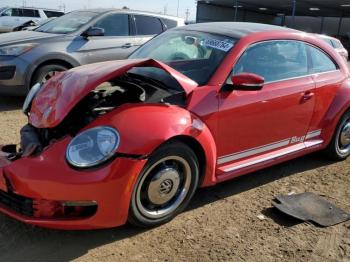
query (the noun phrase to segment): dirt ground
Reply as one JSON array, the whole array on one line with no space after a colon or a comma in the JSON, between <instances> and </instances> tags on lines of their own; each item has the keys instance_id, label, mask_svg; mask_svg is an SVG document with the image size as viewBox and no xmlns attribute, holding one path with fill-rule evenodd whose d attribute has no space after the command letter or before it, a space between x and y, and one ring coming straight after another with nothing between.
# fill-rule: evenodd
<instances>
[{"instance_id":1,"label":"dirt ground","mask_svg":"<svg viewBox=\"0 0 350 262\"><path fill-rule=\"evenodd\" d=\"M187 211L168 224L149 230L142 230L127 226L108 230L90 231L56 231L37 228L25 225L0 214L0 261L105 261L286 261L350 261L350 222L327 228L321 228L294 220L280 214L272 208L271 201L275 196L293 191L297 193L308 191L319 194L350 213L350 160L338 163L329 162L319 154L315 154L304 157L209 188L199 190ZM19 141L18 132L26 120L19 110L23 99L13 98L0 98L0 144ZM261 220L256 216L264 215L265 219Z\"/></svg>"}]
</instances>

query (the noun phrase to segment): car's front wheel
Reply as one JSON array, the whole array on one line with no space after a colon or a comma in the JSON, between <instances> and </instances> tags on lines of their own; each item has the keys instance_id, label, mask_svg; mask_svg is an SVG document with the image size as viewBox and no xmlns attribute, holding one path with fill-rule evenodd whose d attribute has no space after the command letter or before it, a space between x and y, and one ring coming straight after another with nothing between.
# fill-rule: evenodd
<instances>
[{"instance_id":1,"label":"car's front wheel","mask_svg":"<svg viewBox=\"0 0 350 262\"><path fill-rule=\"evenodd\" d=\"M159 225L169 221L186 208L194 194L198 185L199 175L199 166L197 157L191 149L186 145L182 143L167 143L158 149L150 158L140 175L137 181L133 191L129 212L129 222L137 226L146 227L150 227Z\"/></svg>"},{"instance_id":2,"label":"car's front wheel","mask_svg":"<svg viewBox=\"0 0 350 262\"><path fill-rule=\"evenodd\" d=\"M344 160L350 156L350 110L348 110L341 119L338 125L332 140L326 151L331 158L335 160Z\"/></svg>"},{"instance_id":3,"label":"car's front wheel","mask_svg":"<svg viewBox=\"0 0 350 262\"><path fill-rule=\"evenodd\" d=\"M62 72L67 70L69 69L65 66L58 64L49 64L47 65L41 66L36 72L33 77L32 82L31 81L32 86L38 83L43 84L45 83L55 75L60 72Z\"/></svg>"}]
</instances>

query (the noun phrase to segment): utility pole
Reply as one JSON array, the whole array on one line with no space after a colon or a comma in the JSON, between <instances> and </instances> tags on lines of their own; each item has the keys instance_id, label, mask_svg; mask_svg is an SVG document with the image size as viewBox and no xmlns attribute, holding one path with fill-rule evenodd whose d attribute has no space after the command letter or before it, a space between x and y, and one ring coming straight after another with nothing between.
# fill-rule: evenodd
<instances>
[{"instance_id":1,"label":"utility pole","mask_svg":"<svg viewBox=\"0 0 350 262\"><path fill-rule=\"evenodd\" d=\"M295 18L296 12L297 0L293 0L292 16L292 28L296 27L295 26Z\"/></svg>"},{"instance_id":2,"label":"utility pole","mask_svg":"<svg viewBox=\"0 0 350 262\"><path fill-rule=\"evenodd\" d=\"M189 22L189 18L190 14L189 8L187 8L186 11L186 20L184 21Z\"/></svg>"},{"instance_id":3,"label":"utility pole","mask_svg":"<svg viewBox=\"0 0 350 262\"><path fill-rule=\"evenodd\" d=\"M168 4L164 5L164 15L168 14L167 13Z\"/></svg>"},{"instance_id":4,"label":"utility pole","mask_svg":"<svg viewBox=\"0 0 350 262\"><path fill-rule=\"evenodd\" d=\"M179 12L180 0L178 0L177 5L177 16L179 16Z\"/></svg>"}]
</instances>

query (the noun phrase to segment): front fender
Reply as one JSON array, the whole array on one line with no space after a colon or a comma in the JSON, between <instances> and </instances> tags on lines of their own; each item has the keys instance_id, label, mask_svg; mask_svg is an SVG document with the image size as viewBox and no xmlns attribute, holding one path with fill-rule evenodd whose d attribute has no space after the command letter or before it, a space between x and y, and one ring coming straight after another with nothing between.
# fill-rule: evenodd
<instances>
[{"instance_id":1,"label":"front fender","mask_svg":"<svg viewBox=\"0 0 350 262\"><path fill-rule=\"evenodd\" d=\"M208 127L196 116L185 109L176 106L161 104L129 104L121 107L109 113L93 122L88 128L103 125L108 125L117 129L120 135L121 140L118 152L129 155L137 155L148 156L162 144L171 139L178 136L188 136L194 138L202 147L205 154L206 164L205 176L203 181L202 186L208 186L216 183L215 173L216 159L217 158L216 145L212 134Z\"/></svg>"}]
</instances>

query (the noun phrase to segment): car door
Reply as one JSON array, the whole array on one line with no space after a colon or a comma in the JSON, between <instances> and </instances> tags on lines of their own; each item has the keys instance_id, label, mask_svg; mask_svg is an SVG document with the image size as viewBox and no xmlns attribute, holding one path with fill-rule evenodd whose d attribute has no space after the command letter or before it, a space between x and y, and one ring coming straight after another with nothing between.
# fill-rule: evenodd
<instances>
[{"instance_id":1,"label":"car door","mask_svg":"<svg viewBox=\"0 0 350 262\"><path fill-rule=\"evenodd\" d=\"M151 39L156 35L160 34L164 31L163 26L163 25L160 19L156 17L143 15L134 15L133 18L135 26L136 42L136 44L138 47L142 45Z\"/></svg>"},{"instance_id":2,"label":"car door","mask_svg":"<svg viewBox=\"0 0 350 262\"><path fill-rule=\"evenodd\" d=\"M299 143L303 144L304 139L307 134L315 105L315 100L314 96L315 88L314 82L308 71L308 60L306 44L296 41L265 41L251 46L246 50L234 67L232 75L244 72L257 74L265 78L265 83L261 91L222 91L219 100L219 113L218 160L219 165L229 164L255 157Z\"/></svg>"},{"instance_id":3,"label":"car door","mask_svg":"<svg viewBox=\"0 0 350 262\"><path fill-rule=\"evenodd\" d=\"M1 25L6 31L10 31L13 28L22 24L23 18L23 10L19 8L10 8L8 9L2 13L1 18Z\"/></svg>"},{"instance_id":4,"label":"car door","mask_svg":"<svg viewBox=\"0 0 350 262\"><path fill-rule=\"evenodd\" d=\"M112 60L125 59L136 49L135 42L135 36L130 35L130 30L129 15L125 14L110 14L99 19L96 23L91 26L98 27L104 29L104 36L98 36L83 38L81 43L76 43L77 46L79 46L77 52L84 53L84 63L91 63Z\"/></svg>"}]
</instances>

